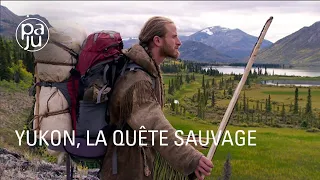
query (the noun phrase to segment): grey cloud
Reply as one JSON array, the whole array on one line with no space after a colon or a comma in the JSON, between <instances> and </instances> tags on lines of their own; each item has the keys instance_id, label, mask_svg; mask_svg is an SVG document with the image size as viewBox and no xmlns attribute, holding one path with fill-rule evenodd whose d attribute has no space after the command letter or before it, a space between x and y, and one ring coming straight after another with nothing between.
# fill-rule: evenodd
<instances>
[{"instance_id":1,"label":"grey cloud","mask_svg":"<svg viewBox=\"0 0 320 180\"><path fill-rule=\"evenodd\" d=\"M299 29L284 30L283 26L293 25L289 28L296 28L304 26L306 22L299 19L282 22L293 15L295 18L304 17L309 17L307 24L316 19L320 20L320 2L312 1L313 2L285 1L271 1L267 2L263 1L252 1L248 2L238 1L234 2L230 1L205 1L201 2L181 1L169 2L171 1L141 1L137 2L129 1L98 1L94 2L82 1L70 1L66 2L62 1L38 1L34 2L30 1L25 2L21 1L17 2L3 1L0 3L7 7L15 13L19 15L34 14L39 14L45 17L50 21L59 20L67 20L72 22L76 22L82 25L90 32L105 29L111 29L119 31L126 37L133 36L137 36L144 22L150 17L156 15L166 16L174 20L178 28L179 35L188 35L206 27L211 26L220 25L229 28L238 28L250 34L256 35L260 30L260 23L256 23L248 22L247 19L254 22L258 21L260 17L265 18L270 15L277 15L273 24L273 28L278 27L276 34L280 32L287 34ZM204 18L208 13L214 17ZM271 35L271 29L270 36L275 37L278 35Z\"/></svg>"},{"instance_id":2,"label":"grey cloud","mask_svg":"<svg viewBox=\"0 0 320 180\"><path fill-rule=\"evenodd\" d=\"M209 1L205 2L189 2L189 4L195 12L196 11L226 11L245 12L243 11L258 12L266 11L273 12L283 12L281 13L294 12L298 13L301 12L305 12L317 14L320 14L320 2L315 2L283 1L251 1L247 2L243 1L223 1L225 2L217 1Z\"/></svg>"}]
</instances>

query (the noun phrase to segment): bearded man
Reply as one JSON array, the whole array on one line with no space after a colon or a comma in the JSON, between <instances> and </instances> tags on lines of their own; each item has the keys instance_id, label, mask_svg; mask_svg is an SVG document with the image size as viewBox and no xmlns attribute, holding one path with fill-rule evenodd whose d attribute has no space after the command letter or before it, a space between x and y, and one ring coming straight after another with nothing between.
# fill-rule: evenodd
<instances>
[{"instance_id":1,"label":"bearded man","mask_svg":"<svg viewBox=\"0 0 320 180\"><path fill-rule=\"evenodd\" d=\"M113 143L113 138L109 139L108 147L101 172L101 178L106 180L121 179L125 180L134 179L145 180L153 179L154 175L154 164L157 153L168 162L171 167L187 176L201 179L201 174L208 176L213 168L213 163L191 145L176 146L173 142L181 142L175 135L176 131L165 117L162 110L164 105L163 92L163 82L159 66L167 56L176 59L179 57L179 49L181 42L178 37L176 27L173 21L165 17L156 16L151 18L146 22L139 35L139 44L135 44L130 48L123 51L126 57L143 69L143 70L128 71L117 80L109 106L110 118L110 123L116 126L124 131L128 130L130 135L129 139L130 143L134 143L134 137L136 137L135 145L115 146ZM139 131L142 126L147 130L157 130L159 133L144 133L143 140L149 146L139 146L138 136L134 136L134 130ZM166 146L160 146L160 130L167 130L166 139L162 142L169 144ZM153 140L155 145L150 145Z\"/></svg>"}]
</instances>

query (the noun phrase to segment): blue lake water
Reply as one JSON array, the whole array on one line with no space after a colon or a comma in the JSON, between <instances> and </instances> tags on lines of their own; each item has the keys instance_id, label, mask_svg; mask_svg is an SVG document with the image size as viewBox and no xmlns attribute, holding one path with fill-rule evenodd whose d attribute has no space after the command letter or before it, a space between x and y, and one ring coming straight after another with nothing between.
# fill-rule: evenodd
<instances>
[{"instance_id":1,"label":"blue lake water","mask_svg":"<svg viewBox=\"0 0 320 180\"><path fill-rule=\"evenodd\" d=\"M291 76L312 77L319 77L320 75L320 67L315 67L311 68L294 68L290 69L274 68L267 68L267 72L270 76L271 75ZM261 84L280 86L299 86L303 87L316 86L320 86L320 81L314 81L294 80L269 80L261 82ZM211 67L205 67L202 69L211 69L209 68L216 69L224 74L232 74L230 73L239 74L243 74L245 67L235 66L209 66ZM255 69L257 73L258 72L258 68L254 67L253 66L252 71ZM260 68L262 69L262 73L265 74L265 68Z\"/></svg>"},{"instance_id":2,"label":"blue lake water","mask_svg":"<svg viewBox=\"0 0 320 180\"><path fill-rule=\"evenodd\" d=\"M267 73L271 75L274 74L274 75L293 76L299 76L316 77L320 76L320 67L317 67L313 68L294 68L290 69L274 68L267 68ZM203 68L206 69L211 69L209 68L211 67L212 69L216 69L221 72L225 74L232 74L230 73L239 74L243 74L245 67L235 66L210 66L210 67L205 67ZM263 68L262 67L262 71L263 75L265 73L265 69ZM258 71L258 68L253 68L252 67L252 71L255 69Z\"/></svg>"}]
</instances>

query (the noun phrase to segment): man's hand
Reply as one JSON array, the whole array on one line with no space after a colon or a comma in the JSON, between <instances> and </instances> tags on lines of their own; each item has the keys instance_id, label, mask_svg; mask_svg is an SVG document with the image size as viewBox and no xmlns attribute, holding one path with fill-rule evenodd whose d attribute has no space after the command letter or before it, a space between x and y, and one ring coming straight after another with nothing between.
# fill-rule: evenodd
<instances>
[{"instance_id":1,"label":"man's hand","mask_svg":"<svg viewBox=\"0 0 320 180\"><path fill-rule=\"evenodd\" d=\"M203 175L208 176L211 174L211 171L213 167L213 163L208 159L204 156L202 156L199 161L199 163L195 171L195 175L196 175L198 180L202 180L204 179L200 176L203 174Z\"/></svg>"}]
</instances>

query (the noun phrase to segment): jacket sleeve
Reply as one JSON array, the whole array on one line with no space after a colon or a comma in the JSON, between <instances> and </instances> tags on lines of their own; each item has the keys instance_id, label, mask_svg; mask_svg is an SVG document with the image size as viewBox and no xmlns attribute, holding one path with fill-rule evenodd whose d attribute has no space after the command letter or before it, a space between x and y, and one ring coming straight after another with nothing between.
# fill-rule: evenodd
<instances>
[{"instance_id":1,"label":"jacket sleeve","mask_svg":"<svg viewBox=\"0 0 320 180\"><path fill-rule=\"evenodd\" d=\"M134 130L139 130L143 125L146 130L157 130L157 132L152 135L149 133L145 136L147 141L150 145L153 139L154 144L153 146L168 163L175 169L179 171L185 175L189 175L194 172L199 162L199 160L203 154L201 153L192 146L188 144L188 145L177 146L174 144L174 140L181 144L181 140L176 137L175 133L176 131L165 117L161 107L157 100L154 92L152 88L152 84L148 81L140 81L134 84L129 92L130 100L132 97L132 109L131 107L129 115L126 119L129 126ZM162 137L168 138L162 140L162 143L169 144L164 146L160 146L160 130L166 130L166 133L162 133ZM138 144L138 135L136 141Z\"/></svg>"}]
</instances>

